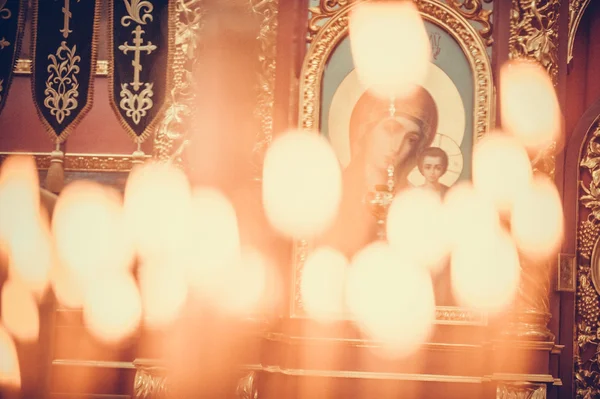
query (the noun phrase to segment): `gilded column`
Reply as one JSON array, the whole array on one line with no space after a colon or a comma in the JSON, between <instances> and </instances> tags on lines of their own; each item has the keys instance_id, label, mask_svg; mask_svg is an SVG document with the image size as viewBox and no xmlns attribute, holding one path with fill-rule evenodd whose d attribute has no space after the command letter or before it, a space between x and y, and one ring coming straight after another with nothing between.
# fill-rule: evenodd
<instances>
[{"instance_id":1,"label":"gilded column","mask_svg":"<svg viewBox=\"0 0 600 399\"><path fill-rule=\"evenodd\" d=\"M510 60L525 60L538 63L546 69L556 87L558 83L559 58L558 49L560 0L512 0L510 20L509 55ZM554 341L554 336L549 330L547 326L551 317L549 305L550 275L551 266L546 262L532 262L522 261L522 281L513 318L507 327L507 334L517 339L544 341ZM555 174L555 145L554 143L534 156L531 161L535 172L548 174L553 179Z\"/></svg>"}]
</instances>

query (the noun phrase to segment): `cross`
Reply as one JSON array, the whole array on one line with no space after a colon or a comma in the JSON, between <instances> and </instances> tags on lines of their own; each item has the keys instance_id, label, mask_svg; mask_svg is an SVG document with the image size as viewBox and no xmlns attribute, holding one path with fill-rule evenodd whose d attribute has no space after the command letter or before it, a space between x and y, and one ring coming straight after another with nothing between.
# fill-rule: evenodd
<instances>
[{"instance_id":1,"label":"cross","mask_svg":"<svg viewBox=\"0 0 600 399\"><path fill-rule=\"evenodd\" d=\"M69 25L72 14L70 10L70 0L64 0L64 5L62 8L62 12L64 15L63 29L59 29L62 34L64 38L67 38L69 34L73 31L69 29Z\"/></svg>"},{"instance_id":2,"label":"cross","mask_svg":"<svg viewBox=\"0 0 600 399\"><path fill-rule=\"evenodd\" d=\"M146 45L142 45L144 40L140 37L145 32L142 30L139 24L133 32L134 36L133 42L134 46L131 46L126 42L118 47L125 55L130 50L134 51L134 58L132 62L132 66L134 67L134 78L132 83L131 81L132 86L135 91L139 90L141 83L139 79L139 73L142 69L142 65L140 63L140 52L145 51L149 54L158 48L149 41Z\"/></svg>"}]
</instances>

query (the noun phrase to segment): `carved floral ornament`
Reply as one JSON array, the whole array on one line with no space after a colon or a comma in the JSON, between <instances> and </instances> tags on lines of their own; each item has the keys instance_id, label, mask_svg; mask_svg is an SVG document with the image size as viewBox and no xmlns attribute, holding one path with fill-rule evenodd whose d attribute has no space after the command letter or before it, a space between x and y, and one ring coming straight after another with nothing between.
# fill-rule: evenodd
<instances>
[{"instance_id":1,"label":"carved floral ornament","mask_svg":"<svg viewBox=\"0 0 600 399\"><path fill-rule=\"evenodd\" d=\"M576 397L581 398L594 398L600 396L600 331L599 327L600 317L599 273L600 250L600 117L591 125L582 149L578 180L580 187L577 241L577 269L576 320L576 333L574 347L574 355Z\"/></svg>"},{"instance_id":2,"label":"carved floral ornament","mask_svg":"<svg viewBox=\"0 0 600 399\"><path fill-rule=\"evenodd\" d=\"M304 60L300 78L299 124L302 129L311 130L318 130L320 125L321 91L324 70L329 57L348 32L349 12L358 1L331 0L321 2L318 8L311 8L313 16L309 22L309 29L313 34ZM493 123L493 112L494 102L491 64L486 52L486 45L478 32L454 7L434 0L416 0L415 3L423 19L444 29L460 46L467 59L472 72L474 92L473 127L474 142L478 140L489 130ZM303 316L303 306L300 294L300 284L303 266L311 246L307 241L301 240L294 243L294 293L292 303L292 315ZM481 315L467 314L460 308L453 308L455 312L448 309L442 312L438 311L436 317L438 322L449 323L480 324L486 322ZM462 2L463 6L471 2Z\"/></svg>"}]
</instances>

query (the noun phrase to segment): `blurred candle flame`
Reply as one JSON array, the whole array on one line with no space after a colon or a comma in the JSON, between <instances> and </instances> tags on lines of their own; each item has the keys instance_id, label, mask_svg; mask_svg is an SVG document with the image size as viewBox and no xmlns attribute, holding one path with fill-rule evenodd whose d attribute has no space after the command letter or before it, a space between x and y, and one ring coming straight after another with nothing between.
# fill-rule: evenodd
<instances>
[{"instance_id":1,"label":"blurred candle flame","mask_svg":"<svg viewBox=\"0 0 600 399\"><path fill-rule=\"evenodd\" d=\"M294 131L281 134L270 146L265 157L263 173L263 203L268 219L273 226L286 235L299 238L308 238L319 234L329 227L336 215L341 198L342 187L340 166L334 151L326 139L319 134L299 131Z\"/></svg>"},{"instance_id":2,"label":"blurred candle flame","mask_svg":"<svg viewBox=\"0 0 600 399\"><path fill-rule=\"evenodd\" d=\"M351 10L349 22L349 31L350 43L355 66L360 80L364 86L383 98L401 98L411 94L416 86L421 84L427 77L431 51L430 42L421 17L414 3L410 1L401 2L366 2L358 4Z\"/></svg>"},{"instance_id":3,"label":"blurred candle flame","mask_svg":"<svg viewBox=\"0 0 600 399\"><path fill-rule=\"evenodd\" d=\"M11 276L3 285L1 289L1 309L2 321L7 330L20 341L27 342L32 342L37 341L39 334L39 329L40 325L38 308L35 299L24 283L18 280L18 278Z\"/></svg>"},{"instance_id":4,"label":"blurred candle flame","mask_svg":"<svg viewBox=\"0 0 600 399\"><path fill-rule=\"evenodd\" d=\"M302 299L304 308L311 317L317 320L324 322L337 319L342 315L345 309L344 301L345 299L344 294L346 282L346 274L348 265L348 261L345 256L338 251L327 247L322 247L317 249L309 255L305 263L302 271L301 290Z\"/></svg>"},{"instance_id":5,"label":"blurred candle flame","mask_svg":"<svg viewBox=\"0 0 600 399\"><path fill-rule=\"evenodd\" d=\"M513 209L511 221L512 233L520 250L530 256L538 258L546 258L557 250L562 241L564 226L561 198L554 183L547 176L541 175L535 177L531 186L521 191L516 199Z\"/></svg>"},{"instance_id":6,"label":"blurred candle flame","mask_svg":"<svg viewBox=\"0 0 600 399\"><path fill-rule=\"evenodd\" d=\"M553 84L546 70L536 62L524 61L513 61L502 66L500 74L500 92L502 120L503 127L510 132L528 148L541 148L545 147L558 138L560 132L561 118L560 108Z\"/></svg>"},{"instance_id":7,"label":"blurred candle flame","mask_svg":"<svg viewBox=\"0 0 600 399\"><path fill-rule=\"evenodd\" d=\"M519 193L530 185L532 177L532 168L527 152L515 138L499 132L488 133L475 147L473 155L473 182L476 189L493 202L501 212L509 211Z\"/></svg>"},{"instance_id":8,"label":"blurred candle flame","mask_svg":"<svg viewBox=\"0 0 600 399\"><path fill-rule=\"evenodd\" d=\"M0 326L0 387L18 388L21 386L21 380L19 363L15 343L7 331L1 323Z\"/></svg>"},{"instance_id":9,"label":"blurred candle flame","mask_svg":"<svg viewBox=\"0 0 600 399\"><path fill-rule=\"evenodd\" d=\"M435 317L435 303L432 283L430 274L415 265L406 265L386 243L375 242L357 253L351 262L346 292L347 304L359 326L372 338L383 343L389 356L406 356L417 350L429 337Z\"/></svg>"}]
</instances>

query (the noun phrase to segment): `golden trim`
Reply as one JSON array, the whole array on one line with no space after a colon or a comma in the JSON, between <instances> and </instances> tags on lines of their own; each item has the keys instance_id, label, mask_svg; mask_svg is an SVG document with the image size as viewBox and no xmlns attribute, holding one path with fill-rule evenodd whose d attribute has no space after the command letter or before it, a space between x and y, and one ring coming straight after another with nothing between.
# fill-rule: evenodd
<instances>
[{"instance_id":1,"label":"golden trim","mask_svg":"<svg viewBox=\"0 0 600 399\"><path fill-rule=\"evenodd\" d=\"M493 25L491 16L494 11L483 9L483 2L489 3L493 0L448 0L447 4L455 10L462 16L468 20L478 23L482 26L478 31L479 34L482 38L486 46L491 46L493 43Z\"/></svg>"},{"instance_id":2,"label":"golden trim","mask_svg":"<svg viewBox=\"0 0 600 399\"><path fill-rule=\"evenodd\" d=\"M348 13L359 1L336 0L332 2L320 2L320 9L311 8L311 13L325 8L330 14L322 13L309 20L309 31L314 33L302 66L299 91L300 99L299 122L301 128L307 130L319 130L321 84L326 62L337 45L348 32ZM469 63L473 74L474 92L474 113L473 134L475 143L493 126L494 93L491 64L486 51L486 47L481 37L470 23L456 11L445 4L432 0L414 0L424 19L446 30L459 44ZM302 303L299 286L304 262L308 253L309 244L306 240L294 241L293 256L294 272L292 278L291 317L305 317L302 311ZM436 311L436 323L455 325L487 325L487 319L483 313L459 307L438 307ZM328 16L332 17L321 27L316 23Z\"/></svg>"},{"instance_id":3,"label":"golden trim","mask_svg":"<svg viewBox=\"0 0 600 399\"><path fill-rule=\"evenodd\" d=\"M567 50L568 54L567 63L570 64L573 58L573 51L574 43L577 31L582 18L585 11L591 0L570 0L569 5L569 22L568 27L569 31L568 40L568 45Z\"/></svg>"},{"instance_id":4,"label":"golden trim","mask_svg":"<svg viewBox=\"0 0 600 399\"><path fill-rule=\"evenodd\" d=\"M126 172L130 171L133 165L133 156L129 154L125 155L121 154L96 154L70 153L65 155L64 162L64 169L68 171L88 171L111 172ZM0 152L0 163L9 156L14 155L18 155L33 156L35 160L37 168L41 170L46 170L50 167L51 161L51 153L12 152Z\"/></svg>"},{"instance_id":5,"label":"golden trim","mask_svg":"<svg viewBox=\"0 0 600 399\"><path fill-rule=\"evenodd\" d=\"M253 145L253 163L260 177L262 173L262 165L265 151L272 141L273 133L274 105L275 95L274 90L275 86L277 42L278 20L278 8L279 0L263 0L259 2L250 2L252 10L255 14L262 16L257 39L259 41L260 51L258 58L259 64L258 80L257 84L258 88L258 92L256 106L253 113L260 123L260 130Z\"/></svg>"},{"instance_id":6,"label":"golden trim","mask_svg":"<svg viewBox=\"0 0 600 399\"><path fill-rule=\"evenodd\" d=\"M558 258L557 286L556 290L560 292L575 292L576 286L576 256L573 254L569 254L559 253Z\"/></svg>"},{"instance_id":7,"label":"golden trim","mask_svg":"<svg viewBox=\"0 0 600 399\"><path fill-rule=\"evenodd\" d=\"M480 384L488 381L486 377L430 374L410 373L379 372L340 370L327 370L303 369L283 368L279 366L271 365L265 366L261 364L247 365L242 367L247 370L258 371L274 374L279 374L289 376L316 377L357 379L378 380L413 381L430 382L460 383L473 384Z\"/></svg>"},{"instance_id":8,"label":"golden trim","mask_svg":"<svg viewBox=\"0 0 600 399\"><path fill-rule=\"evenodd\" d=\"M39 118L53 142L58 144L64 142L91 109L93 104L94 90L94 81L96 72L97 60L97 44L99 32L99 18L101 11L101 0L95 0L93 28L91 44L90 67L90 75L88 79L88 89L86 103L71 123L57 136L53 128L46 120L36 100L35 85L36 87L35 70L35 63L33 59L31 63L32 79L31 89L33 101ZM34 58L36 54L37 31L38 17L38 5L40 0L33 0L32 5L32 30L31 53Z\"/></svg>"},{"instance_id":9,"label":"golden trim","mask_svg":"<svg viewBox=\"0 0 600 399\"><path fill-rule=\"evenodd\" d=\"M150 135L154 134L160 123L163 115L169 105L168 97L173 85L174 72L173 69L174 65L176 25L177 20L176 1L167 1L167 9L169 13L168 30L166 75L164 99L154 118L145 128L142 134L138 136L125 120L119 110L119 104L115 103L114 82L114 0L108 0L108 53L109 57L108 62L108 76L109 102L120 124L136 144L142 144Z\"/></svg>"},{"instance_id":10,"label":"golden trim","mask_svg":"<svg viewBox=\"0 0 600 399\"><path fill-rule=\"evenodd\" d=\"M84 360L58 359L52 361L52 366L62 366L85 367L111 368L128 369L134 369L137 367L131 362L109 361Z\"/></svg>"},{"instance_id":11,"label":"golden trim","mask_svg":"<svg viewBox=\"0 0 600 399\"><path fill-rule=\"evenodd\" d=\"M32 75L32 59L18 59L15 66L13 70L14 75ZM98 60L96 63L96 71L95 76L108 76L108 60Z\"/></svg>"},{"instance_id":12,"label":"golden trim","mask_svg":"<svg viewBox=\"0 0 600 399\"><path fill-rule=\"evenodd\" d=\"M557 379L555 379L552 375L546 374L525 374L503 373L495 373L488 377L493 381L507 381L537 383L548 383L555 384Z\"/></svg>"}]
</instances>

